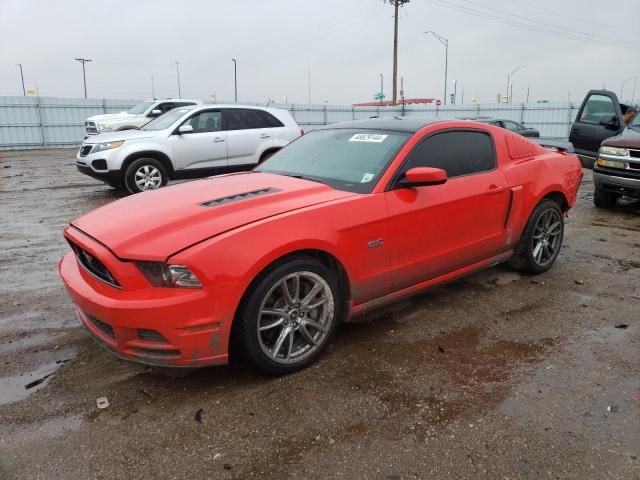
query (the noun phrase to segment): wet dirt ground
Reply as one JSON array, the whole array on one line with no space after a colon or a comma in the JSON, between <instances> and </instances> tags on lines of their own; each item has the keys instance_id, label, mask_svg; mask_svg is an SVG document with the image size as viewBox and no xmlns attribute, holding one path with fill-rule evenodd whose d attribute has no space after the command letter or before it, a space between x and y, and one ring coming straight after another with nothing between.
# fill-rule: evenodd
<instances>
[{"instance_id":1,"label":"wet dirt ground","mask_svg":"<svg viewBox=\"0 0 640 480\"><path fill-rule=\"evenodd\" d=\"M520 275L503 267L494 268L367 315L341 327L323 358L309 369L280 379L261 376L242 364L190 371L150 368L118 360L83 335L57 274L57 260L69 249L60 233L69 219L120 197L120 193L75 171L73 151L0 152L0 479L130 479L137 478L278 479L444 479L483 478L640 479L640 204L629 202L612 212L593 208L591 172L586 170L577 205L567 226L564 247L553 269L540 276ZM111 406L98 410L95 399L106 396Z\"/></svg>"}]
</instances>

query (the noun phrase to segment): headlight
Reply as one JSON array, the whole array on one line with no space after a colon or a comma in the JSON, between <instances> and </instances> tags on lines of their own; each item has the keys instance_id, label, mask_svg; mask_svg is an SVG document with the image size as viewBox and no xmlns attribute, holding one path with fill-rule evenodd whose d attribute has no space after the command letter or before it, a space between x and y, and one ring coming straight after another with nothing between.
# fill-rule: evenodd
<instances>
[{"instance_id":1,"label":"headlight","mask_svg":"<svg viewBox=\"0 0 640 480\"><path fill-rule=\"evenodd\" d=\"M113 127L108 125L106 125L98 124L97 127L100 132L113 131Z\"/></svg>"},{"instance_id":2,"label":"headlight","mask_svg":"<svg viewBox=\"0 0 640 480\"><path fill-rule=\"evenodd\" d=\"M624 169L625 167L625 163L623 162L608 160L609 159L598 158L596 162L597 165L605 167L614 168Z\"/></svg>"},{"instance_id":3,"label":"headlight","mask_svg":"<svg viewBox=\"0 0 640 480\"><path fill-rule=\"evenodd\" d=\"M629 150L625 148L614 147L606 146L602 146L600 149L600 153L603 154L619 156L629 156Z\"/></svg>"},{"instance_id":4,"label":"headlight","mask_svg":"<svg viewBox=\"0 0 640 480\"><path fill-rule=\"evenodd\" d=\"M123 141L117 141L113 142L95 144L97 145L94 147L95 151L95 152L99 152L112 149L118 148L125 142Z\"/></svg>"},{"instance_id":5,"label":"headlight","mask_svg":"<svg viewBox=\"0 0 640 480\"><path fill-rule=\"evenodd\" d=\"M160 287L198 288L202 286L195 274L186 267L181 265L171 265L160 262L135 262L140 270L150 282L153 286Z\"/></svg>"}]
</instances>

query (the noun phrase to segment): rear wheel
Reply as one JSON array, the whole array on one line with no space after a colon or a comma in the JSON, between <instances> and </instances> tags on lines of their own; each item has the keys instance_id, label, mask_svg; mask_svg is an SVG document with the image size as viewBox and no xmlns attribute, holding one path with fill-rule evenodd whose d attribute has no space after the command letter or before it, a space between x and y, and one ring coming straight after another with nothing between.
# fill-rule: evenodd
<instances>
[{"instance_id":1,"label":"rear wheel","mask_svg":"<svg viewBox=\"0 0 640 480\"><path fill-rule=\"evenodd\" d=\"M341 317L343 303L336 275L324 265L310 256L293 257L264 274L252 285L249 296L245 301L237 319L238 325L236 343L247 359L256 367L270 374L286 374L302 369L316 360L325 348Z\"/></svg>"},{"instance_id":2,"label":"rear wheel","mask_svg":"<svg viewBox=\"0 0 640 480\"><path fill-rule=\"evenodd\" d=\"M509 261L513 267L532 273L541 273L547 271L555 261L562 245L564 229L564 221L561 208L556 202L546 199L539 203L531 215L524 230L523 234L515 249L513 257Z\"/></svg>"},{"instance_id":3,"label":"rear wheel","mask_svg":"<svg viewBox=\"0 0 640 480\"><path fill-rule=\"evenodd\" d=\"M159 188L167 184L168 180L168 176L165 167L158 160L151 158L141 158L132 162L126 169L124 176L124 183L127 190L131 193L138 193Z\"/></svg>"},{"instance_id":4,"label":"rear wheel","mask_svg":"<svg viewBox=\"0 0 640 480\"><path fill-rule=\"evenodd\" d=\"M595 206L601 208L611 208L615 207L617 199L619 195L615 193L596 188L594 192L594 196L593 198Z\"/></svg>"}]
</instances>

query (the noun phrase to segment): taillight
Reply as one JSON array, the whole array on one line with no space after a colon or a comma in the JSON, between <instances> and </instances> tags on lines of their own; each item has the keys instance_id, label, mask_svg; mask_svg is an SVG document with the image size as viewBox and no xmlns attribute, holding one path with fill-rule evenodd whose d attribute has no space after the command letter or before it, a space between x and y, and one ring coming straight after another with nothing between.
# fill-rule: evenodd
<instances>
[{"instance_id":1,"label":"taillight","mask_svg":"<svg viewBox=\"0 0 640 480\"><path fill-rule=\"evenodd\" d=\"M300 136L303 136L305 132L304 133L304 129L301 128L300 131Z\"/></svg>"}]
</instances>

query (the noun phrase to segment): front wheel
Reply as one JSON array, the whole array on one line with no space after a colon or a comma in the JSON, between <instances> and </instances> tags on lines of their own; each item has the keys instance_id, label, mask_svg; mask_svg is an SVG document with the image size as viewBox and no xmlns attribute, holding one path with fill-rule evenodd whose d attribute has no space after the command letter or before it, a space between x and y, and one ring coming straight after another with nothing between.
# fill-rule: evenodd
<instances>
[{"instance_id":1,"label":"front wheel","mask_svg":"<svg viewBox=\"0 0 640 480\"><path fill-rule=\"evenodd\" d=\"M513 257L509 261L513 267L532 273L541 273L547 271L555 261L562 245L564 229L564 223L562 211L556 202L546 199L539 203L530 216L521 238L516 246Z\"/></svg>"},{"instance_id":2,"label":"front wheel","mask_svg":"<svg viewBox=\"0 0 640 480\"><path fill-rule=\"evenodd\" d=\"M124 176L124 183L127 190L131 193L138 193L156 189L167 184L168 180L167 172L162 163L155 159L151 158L141 158L132 162L126 169Z\"/></svg>"},{"instance_id":3,"label":"front wheel","mask_svg":"<svg viewBox=\"0 0 640 480\"><path fill-rule=\"evenodd\" d=\"M603 190L595 188L593 200L596 207L601 208L611 208L615 207L618 196L616 193Z\"/></svg>"},{"instance_id":4,"label":"front wheel","mask_svg":"<svg viewBox=\"0 0 640 480\"><path fill-rule=\"evenodd\" d=\"M270 270L256 281L238 316L237 345L253 365L269 374L286 374L305 368L319 357L334 331L342 312L343 303L336 275L324 265L311 257L294 257Z\"/></svg>"}]
</instances>

